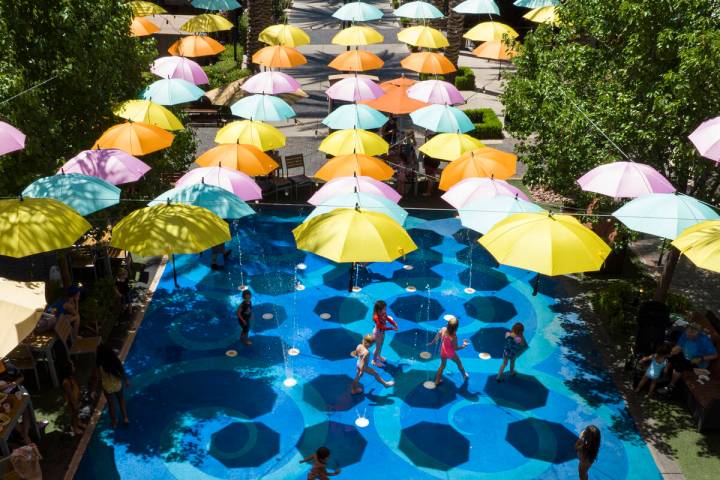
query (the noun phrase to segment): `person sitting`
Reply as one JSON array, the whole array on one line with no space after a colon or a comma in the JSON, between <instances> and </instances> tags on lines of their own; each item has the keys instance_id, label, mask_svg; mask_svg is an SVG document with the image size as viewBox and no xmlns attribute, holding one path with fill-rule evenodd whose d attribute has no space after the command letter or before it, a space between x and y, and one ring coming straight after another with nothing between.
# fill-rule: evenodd
<instances>
[{"instance_id":1,"label":"person sitting","mask_svg":"<svg viewBox=\"0 0 720 480\"><path fill-rule=\"evenodd\" d=\"M73 338L78 336L80 324L80 310L79 305L81 289L76 286L71 286L68 290L68 296L59 310L59 316L65 315L67 317L72 328Z\"/></svg>"},{"instance_id":2,"label":"person sitting","mask_svg":"<svg viewBox=\"0 0 720 480\"><path fill-rule=\"evenodd\" d=\"M0 361L0 392L8 394L12 394L19 391L25 394L27 393L22 384L25 378L20 371L6 358ZM24 444L29 445L32 441L29 436L29 428L31 423L30 410L26 408L22 416L21 422L18 423L15 428L20 435Z\"/></svg>"},{"instance_id":3,"label":"person sitting","mask_svg":"<svg viewBox=\"0 0 720 480\"><path fill-rule=\"evenodd\" d=\"M694 323L690 323L678 340L676 345L672 349L669 361L672 371L671 383L666 387L657 391L662 394L671 392L682 376L683 372L691 371L696 368L706 369L710 363L718 358L718 353L710 337L705 333Z\"/></svg>"}]
</instances>

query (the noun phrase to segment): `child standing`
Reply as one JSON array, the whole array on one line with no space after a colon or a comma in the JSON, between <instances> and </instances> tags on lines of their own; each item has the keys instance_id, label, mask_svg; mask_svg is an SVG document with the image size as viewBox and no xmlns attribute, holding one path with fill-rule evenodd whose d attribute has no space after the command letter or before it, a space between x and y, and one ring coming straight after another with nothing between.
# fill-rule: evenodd
<instances>
[{"instance_id":1,"label":"child standing","mask_svg":"<svg viewBox=\"0 0 720 480\"><path fill-rule=\"evenodd\" d=\"M466 348L469 343L466 338L459 347L456 333L459 327L459 323L458 319L453 317L448 322L446 327L441 328L432 341L427 345L432 345L440 341L441 349L440 348L441 359L441 363L436 375L434 382L438 386L442 380L442 374L445 368L448 359L453 360L457 365L460 372L465 380L470 377L465 371L461 361L457 355L457 351Z\"/></svg>"},{"instance_id":2,"label":"child standing","mask_svg":"<svg viewBox=\"0 0 720 480\"><path fill-rule=\"evenodd\" d=\"M516 357L522 346L526 344L524 337L524 326L519 322L514 324L510 331L506 332L505 337L503 353L503 361L498 372L496 379L498 381L502 381L504 369L509 362L510 365L510 375L513 376L516 374L515 369L515 363Z\"/></svg>"},{"instance_id":3,"label":"child standing","mask_svg":"<svg viewBox=\"0 0 720 480\"><path fill-rule=\"evenodd\" d=\"M330 450L324 446L317 449L315 454L311 455L300 461L300 463L307 463L312 462L313 464L312 468L308 474L307 480L325 480L330 476L340 475L341 471L338 467L333 473L327 473L327 462L330 456Z\"/></svg>"},{"instance_id":4,"label":"child standing","mask_svg":"<svg viewBox=\"0 0 720 480\"><path fill-rule=\"evenodd\" d=\"M359 385L359 381L364 373L368 373L384 386L387 387L394 385L394 381L386 381L371 367L367 367L367 361L369 354L369 347L371 347L375 341L373 334L367 334L363 339L362 343L357 346L355 350L351 352L351 356L356 357L357 361L356 366L356 375L353 381L351 389L351 394L357 394L362 393L363 389Z\"/></svg>"},{"instance_id":5,"label":"child standing","mask_svg":"<svg viewBox=\"0 0 720 480\"><path fill-rule=\"evenodd\" d=\"M388 316L386 310L386 302L380 300L375 303L374 308L373 319L375 326L373 332L375 340L375 348L372 365L380 367L383 367L386 360L381 354L382 348L384 343L385 333L388 330L397 330L398 328L397 324L392 317ZM389 322L391 326L387 326Z\"/></svg>"},{"instance_id":6,"label":"child standing","mask_svg":"<svg viewBox=\"0 0 720 480\"><path fill-rule=\"evenodd\" d=\"M640 360L641 365L649 362L649 365L640 381L634 391L638 394L649 381L650 385L648 393L650 396L654 393L658 380L663 376L668 366L668 357L671 350L668 344L663 344L658 347L655 354L645 357Z\"/></svg>"},{"instance_id":7,"label":"child standing","mask_svg":"<svg viewBox=\"0 0 720 480\"><path fill-rule=\"evenodd\" d=\"M251 345L252 341L248 338L250 329L250 325L252 317L252 295L251 290L247 289L242 292L242 301L238 308L236 313L238 321L242 330L240 340L246 345Z\"/></svg>"}]
</instances>

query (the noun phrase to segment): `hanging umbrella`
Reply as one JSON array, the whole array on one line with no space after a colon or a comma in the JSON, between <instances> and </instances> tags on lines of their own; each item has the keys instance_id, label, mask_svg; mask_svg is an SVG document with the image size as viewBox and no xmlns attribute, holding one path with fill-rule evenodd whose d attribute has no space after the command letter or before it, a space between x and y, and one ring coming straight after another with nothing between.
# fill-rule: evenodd
<instances>
[{"instance_id":1,"label":"hanging umbrella","mask_svg":"<svg viewBox=\"0 0 720 480\"><path fill-rule=\"evenodd\" d=\"M393 177L394 171L388 164L377 158L362 154L351 154L333 157L329 160L316 172L314 176L325 181L330 181L337 178L343 177L364 176L380 181L388 180Z\"/></svg>"},{"instance_id":2,"label":"hanging umbrella","mask_svg":"<svg viewBox=\"0 0 720 480\"><path fill-rule=\"evenodd\" d=\"M162 79L156 81L147 87L142 93L142 97L146 99L162 105L174 105L191 102L196 100L203 96L204 92L193 83L180 79Z\"/></svg>"},{"instance_id":3,"label":"hanging umbrella","mask_svg":"<svg viewBox=\"0 0 720 480\"><path fill-rule=\"evenodd\" d=\"M378 98L373 100L362 101L361 103L380 111L396 115L408 114L426 106L426 103L408 97L407 93L408 87L395 87L390 89L384 94Z\"/></svg>"},{"instance_id":4,"label":"hanging umbrella","mask_svg":"<svg viewBox=\"0 0 720 480\"><path fill-rule=\"evenodd\" d=\"M123 150L117 149L95 149L83 151L64 164L57 174L67 173L65 174L75 173L97 177L113 185L118 185L137 181L145 175L151 168L146 164Z\"/></svg>"},{"instance_id":5,"label":"hanging umbrella","mask_svg":"<svg viewBox=\"0 0 720 480\"><path fill-rule=\"evenodd\" d=\"M286 142L286 138L281 132L271 125L257 121L246 120L234 121L227 124L216 133L215 142L222 144L234 144L239 143L244 144L253 145L263 151L273 150L284 146Z\"/></svg>"},{"instance_id":6,"label":"hanging umbrella","mask_svg":"<svg viewBox=\"0 0 720 480\"><path fill-rule=\"evenodd\" d=\"M240 8L241 7L240 3L236 0L192 0L192 5L197 8L213 11L228 11Z\"/></svg>"},{"instance_id":7,"label":"hanging umbrella","mask_svg":"<svg viewBox=\"0 0 720 480\"><path fill-rule=\"evenodd\" d=\"M559 0L516 0L513 5L526 8L538 8L546 6L555 6L559 4Z\"/></svg>"},{"instance_id":8,"label":"hanging umbrella","mask_svg":"<svg viewBox=\"0 0 720 480\"><path fill-rule=\"evenodd\" d=\"M230 30L233 28L233 24L224 17L216 14L205 13L193 17L180 26L180 30L192 33L214 32Z\"/></svg>"},{"instance_id":9,"label":"hanging umbrella","mask_svg":"<svg viewBox=\"0 0 720 480\"><path fill-rule=\"evenodd\" d=\"M378 8L363 2L355 1L346 4L332 14L333 17L343 21L349 21L353 22L360 21L370 21L382 18L383 14Z\"/></svg>"},{"instance_id":10,"label":"hanging umbrella","mask_svg":"<svg viewBox=\"0 0 720 480\"><path fill-rule=\"evenodd\" d=\"M403 87L407 88L417 83L417 81L406 77L405 78L404 73L402 76L397 78L393 79L380 83L380 87L385 91L388 92L393 89L397 87Z\"/></svg>"},{"instance_id":11,"label":"hanging umbrella","mask_svg":"<svg viewBox=\"0 0 720 480\"><path fill-rule=\"evenodd\" d=\"M463 133L474 130L474 125L464 112L454 107L446 105L430 105L409 114L415 125L435 132L459 132Z\"/></svg>"},{"instance_id":12,"label":"hanging umbrella","mask_svg":"<svg viewBox=\"0 0 720 480\"><path fill-rule=\"evenodd\" d=\"M387 117L375 109L363 104L351 104L340 106L323 119L322 123L330 128L335 130L352 129L377 129L381 127L388 121Z\"/></svg>"},{"instance_id":13,"label":"hanging umbrella","mask_svg":"<svg viewBox=\"0 0 720 480\"><path fill-rule=\"evenodd\" d=\"M271 45L279 45L291 47L296 47L308 44L310 43L310 37L300 28L292 25L284 24L277 24L265 28L259 35L258 39L262 42Z\"/></svg>"},{"instance_id":14,"label":"hanging umbrella","mask_svg":"<svg viewBox=\"0 0 720 480\"><path fill-rule=\"evenodd\" d=\"M205 97L214 105L227 107L247 96L248 92L243 89L245 83L248 76L231 82L221 87L216 88L206 92ZM303 98L308 98L308 94L301 89L299 89L291 93L276 95L289 103L293 103ZM268 91L264 94L272 93Z\"/></svg>"},{"instance_id":15,"label":"hanging umbrella","mask_svg":"<svg viewBox=\"0 0 720 480\"><path fill-rule=\"evenodd\" d=\"M353 76L339 81L328 88L325 93L330 98L336 100L341 100L351 102L363 100L370 100L378 98L384 94L383 90L374 82L367 77L359 76Z\"/></svg>"},{"instance_id":16,"label":"hanging umbrella","mask_svg":"<svg viewBox=\"0 0 720 480\"><path fill-rule=\"evenodd\" d=\"M366 176L349 176L336 178L324 184L307 202L312 205L318 205L335 196L341 195L353 192L357 190L359 192L382 196L397 204L401 198L400 194L388 185L382 182Z\"/></svg>"},{"instance_id":17,"label":"hanging umbrella","mask_svg":"<svg viewBox=\"0 0 720 480\"><path fill-rule=\"evenodd\" d=\"M62 202L49 198L22 198L15 199L0 200L0 255L19 258L70 247L86 232L91 228L90 224L74 210Z\"/></svg>"},{"instance_id":18,"label":"hanging umbrella","mask_svg":"<svg viewBox=\"0 0 720 480\"><path fill-rule=\"evenodd\" d=\"M387 153L389 148L388 144L383 138L376 134L365 130L351 129L335 131L324 139L318 148L321 151L336 156L353 154L356 153L370 155L378 155Z\"/></svg>"},{"instance_id":19,"label":"hanging umbrella","mask_svg":"<svg viewBox=\"0 0 720 480\"><path fill-rule=\"evenodd\" d=\"M156 126L165 130L174 131L183 129L184 127L173 113L169 110L161 105L148 100L128 100L115 109L113 113L118 116L125 119L136 122L141 122Z\"/></svg>"},{"instance_id":20,"label":"hanging umbrella","mask_svg":"<svg viewBox=\"0 0 720 480\"><path fill-rule=\"evenodd\" d=\"M279 167L278 163L258 148L252 145L237 144L223 144L212 148L205 152L195 160L198 165L204 167L217 166L221 166L238 170L250 176L267 175Z\"/></svg>"},{"instance_id":21,"label":"hanging umbrella","mask_svg":"<svg viewBox=\"0 0 720 480\"><path fill-rule=\"evenodd\" d=\"M26 136L19 130L8 123L0 121L0 155L4 155L11 152L24 149Z\"/></svg>"},{"instance_id":22,"label":"hanging umbrella","mask_svg":"<svg viewBox=\"0 0 720 480\"><path fill-rule=\"evenodd\" d=\"M187 58L178 56L167 56L156 59L152 64L150 70L152 73L162 78L174 79L175 78L184 80L197 85L208 84L209 80L205 72L199 64Z\"/></svg>"},{"instance_id":23,"label":"hanging umbrella","mask_svg":"<svg viewBox=\"0 0 720 480\"><path fill-rule=\"evenodd\" d=\"M382 59L376 55L365 50L351 50L340 54L328 64L328 66L340 71L362 71L380 69L384 63Z\"/></svg>"},{"instance_id":24,"label":"hanging umbrella","mask_svg":"<svg viewBox=\"0 0 720 480\"><path fill-rule=\"evenodd\" d=\"M503 41L506 35L507 36L512 39L516 38L520 35L516 31L509 26L499 22L490 21L480 23L463 35L464 38L474 41Z\"/></svg>"},{"instance_id":25,"label":"hanging umbrella","mask_svg":"<svg viewBox=\"0 0 720 480\"><path fill-rule=\"evenodd\" d=\"M413 46L436 49L447 47L449 44L445 36L439 31L431 27L425 26L412 26L404 29L398 32L397 37L399 41Z\"/></svg>"},{"instance_id":26,"label":"hanging umbrella","mask_svg":"<svg viewBox=\"0 0 720 480\"><path fill-rule=\"evenodd\" d=\"M215 40L208 36L189 35L178 40L171 45L168 50L170 54L175 56L192 57L210 56L218 54L226 49L224 46Z\"/></svg>"},{"instance_id":27,"label":"hanging umbrella","mask_svg":"<svg viewBox=\"0 0 720 480\"><path fill-rule=\"evenodd\" d=\"M353 192L346 194L332 197L316 207L302 223L305 223L320 215L328 213L338 208L353 209L358 206L363 211L374 212L384 214L391 218L400 225L403 225L408 215L408 212L393 202L382 196L365 193Z\"/></svg>"},{"instance_id":28,"label":"hanging umbrella","mask_svg":"<svg viewBox=\"0 0 720 480\"><path fill-rule=\"evenodd\" d=\"M169 147L172 143L175 136L158 127L141 122L127 122L108 128L95 143L92 148L110 149L117 148L125 151L135 156L148 154Z\"/></svg>"},{"instance_id":29,"label":"hanging umbrella","mask_svg":"<svg viewBox=\"0 0 720 480\"><path fill-rule=\"evenodd\" d=\"M533 22L538 23L545 23L555 25L560 25L560 21L555 6L544 6L542 7L536 8L523 15L523 19L524 18Z\"/></svg>"},{"instance_id":30,"label":"hanging umbrella","mask_svg":"<svg viewBox=\"0 0 720 480\"><path fill-rule=\"evenodd\" d=\"M704 122L693 131L688 137L701 155L717 162L720 162L720 117L716 117Z\"/></svg>"},{"instance_id":31,"label":"hanging umbrella","mask_svg":"<svg viewBox=\"0 0 720 480\"><path fill-rule=\"evenodd\" d=\"M23 197L36 198L52 198L62 202L84 216L119 203L121 190L115 186L97 177L73 173L67 173L41 178L28 185L22 192Z\"/></svg>"},{"instance_id":32,"label":"hanging umbrella","mask_svg":"<svg viewBox=\"0 0 720 480\"><path fill-rule=\"evenodd\" d=\"M367 45L381 43L384 41L384 37L376 30L367 26L355 25L342 30L334 36L330 43L345 46L354 46Z\"/></svg>"},{"instance_id":33,"label":"hanging umbrella","mask_svg":"<svg viewBox=\"0 0 720 480\"><path fill-rule=\"evenodd\" d=\"M358 209L341 208L316 217L311 220L296 227L293 231L298 249L304 250L337 262L390 262L417 249L417 247L405 230L390 217L384 214Z\"/></svg>"},{"instance_id":34,"label":"hanging umbrella","mask_svg":"<svg viewBox=\"0 0 720 480\"><path fill-rule=\"evenodd\" d=\"M496 60L498 61L498 79L501 79L502 61L508 61L512 58L517 55L517 51L507 45L502 41L488 41L482 43L471 52L476 56L480 58Z\"/></svg>"},{"instance_id":35,"label":"hanging umbrella","mask_svg":"<svg viewBox=\"0 0 720 480\"><path fill-rule=\"evenodd\" d=\"M144 17L133 17L130 27L131 36L135 37L139 37L148 36L158 32L160 29L158 26L148 19Z\"/></svg>"},{"instance_id":36,"label":"hanging umbrella","mask_svg":"<svg viewBox=\"0 0 720 480\"><path fill-rule=\"evenodd\" d=\"M523 200L529 201L529 199L522 191L503 180L496 180L491 178L471 177L463 180L452 186L452 187L440 197L456 209L461 209L466 205L476 200L480 200L502 195L514 197L516 196Z\"/></svg>"},{"instance_id":37,"label":"hanging umbrella","mask_svg":"<svg viewBox=\"0 0 720 480\"><path fill-rule=\"evenodd\" d=\"M456 71L456 67L442 54L434 52L415 52L401 60L401 66L406 69L421 73L434 74L438 75L450 73Z\"/></svg>"},{"instance_id":38,"label":"hanging umbrella","mask_svg":"<svg viewBox=\"0 0 720 480\"><path fill-rule=\"evenodd\" d=\"M499 8L494 0L465 0L453 8L454 12L465 14L491 14L500 15Z\"/></svg>"},{"instance_id":39,"label":"hanging umbrella","mask_svg":"<svg viewBox=\"0 0 720 480\"><path fill-rule=\"evenodd\" d=\"M233 115L252 120L269 121L283 121L296 116L295 111L281 98L269 95L256 94L245 97L232 105L230 109Z\"/></svg>"},{"instance_id":40,"label":"hanging umbrella","mask_svg":"<svg viewBox=\"0 0 720 480\"><path fill-rule=\"evenodd\" d=\"M497 195L499 196L474 200L466 204L458 211L462 226L483 234L487 233L499 222L508 217L517 213L536 213L545 212L545 210L531 202L521 199L517 196L513 196Z\"/></svg>"},{"instance_id":41,"label":"hanging umbrella","mask_svg":"<svg viewBox=\"0 0 720 480\"><path fill-rule=\"evenodd\" d=\"M259 94L267 94L274 95L286 93L293 93L301 88L301 84L289 75L278 71L264 71L256 74L246 79L241 88L248 93Z\"/></svg>"},{"instance_id":42,"label":"hanging umbrella","mask_svg":"<svg viewBox=\"0 0 720 480\"><path fill-rule=\"evenodd\" d=\"M673 193L676 189L658 171L648 165L632 162L613 162L596 167L581 177L577 182L584 191L594 192L617 198L633 198L652 193Z\"/></svg>"},{"instance_id":43,"label":"hanging umbrella","mask_svg":"<svg viewBox=\"0 0 720 480\"><path fill-rule=\"evenodd\" d=\"M450 105L465 103L465 100L460 92L455 86L448 82L440 80L426 80L417 83L408 88L408 96L420 101L433 104Z\"/></svg>"},{"instance_id":44,"label":"hanging umbrella","mask_svg":"<svg viewBox=\"0 0 720 480\"><path fill-rule=\"evenodd\" d=\"M143 1L131 1L126 3L128 7L130 7L132 12L135 17L139 17L168 13L165 9L151 2Z\"/></svg>"},{"instance_id":45,"label":"hanging umbrella","mask_svg":"<svg viewBox=\"0 0 720 480\"><path fill-rule=\"evenodd\" d=\"M240 171L218 166L219 167L202 167L193 169L189 171L176 182L176 187L183 187L202 183L216 186L224 189L234 194L244 201L257 200L262 198L262 194L261 189L253 179Z\"/></svg>"},{"instance_id":46,"label":"hanging umbrella","mask_svg":"<svg viewBox=\"0 0 720 480\"><path fill-rule=\"evenodd\" d=\"M433 137L419 148L420 151L430 157L449 161L454 160L469 151L484 147L480 141L464 133L440 133Z\"/></svg>"},{"instance_id":47,"label":"hanging umbrella","mask_svg":"<svg viewBox=\"0 0 720 480\"><path fill-rule=\"evenodd\" d=\"M262 48L252 55L252 62L270 68L290 68L299 66L307 63L307 59L298 51L291 47L275 45Z\"/></svg>"},{"instance_id":48,"label":"hanging umbrella","mask_svg":"<svg viewBox=\"0 0 720 480\"><path fill-rule=\"evenodd\" d=\"M513 176L516 172L517 157L513 154L501 151L493 148L485 147L468 152L456 159L450 162L442 171L439 187L440 190L446 191L459 182L467 178L480 177L489 177L504 180Z\"/></svg>"},{"instance_id":49,"label":"hanging umbrella","mask_svg":"<svg viewBox=\"0 0 720 480\"><path fill-rule=\"evenodd\" d=\"M256 213L244 201L237 196L221 187L204 183L199 183L171 189L159 195L155 199L148 203L149 206L165 204L182 204L191 205L204 208L212 212L219 217L226 220L242 218Z\"/></svg>"},{"instance_id":50,"label":"hanging umbrella","mask_svg":"<svg viewBox=\"0 0 720 480\"><path fill-rule=\"evenodd\" d=\"M675 247L698 267L720 273L720 221L714 220L699 223L688 228L681 233L671 244Z\"/></svg>"},{"instance_id":51,"label":"hanging umbrella","mask_svg":"<svg viewBox=\"0 0 720 480\"><path fill-rule=\"evenodd\" d=\"M0 277L0 330L3 334L0 338L0 357L4 358L10 353L28 336L33 332L47 304L45 295L46 289L44 282L17 282Z\"/></svg>"},{"instance_id":52,"label":"hanging umbrella","mask_svg":"<svg viewBox=\"0 0 720 480\"><path fill-rule=\"evenodd\" d=\"M444 15L438 8L431 4L423 1L414 1L405 3L395 10L393 14L398 17L418 19L433 19L442 18Z\"/></svg>"}]
</instances>

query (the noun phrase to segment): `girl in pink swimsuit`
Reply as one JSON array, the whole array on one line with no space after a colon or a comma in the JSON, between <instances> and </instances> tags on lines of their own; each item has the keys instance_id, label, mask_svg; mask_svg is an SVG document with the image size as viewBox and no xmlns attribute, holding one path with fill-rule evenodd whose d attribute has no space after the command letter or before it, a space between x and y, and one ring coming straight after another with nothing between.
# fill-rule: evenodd
<instances>
[{"instance_id":1,"label":"girl in pink swimsuit","mask_svg":"<svg viewBox=\"0 0 720 480\"><path fill-rule=\"evenodd\" d=\"M459 326L458 318L453 318L448 321L447 326L442 328L428 345L434 344L440 341L441 349L440 347L441 363L436 375L434 383L437 385L442 382L442 374L445 368L448 359L453 360L457 365L460 372L465 380L470 376L465 371L461 361L457 354L457 351L466 348L469 342L465 339L459 347L456 333Z\"/></svg>"}]
</instances>

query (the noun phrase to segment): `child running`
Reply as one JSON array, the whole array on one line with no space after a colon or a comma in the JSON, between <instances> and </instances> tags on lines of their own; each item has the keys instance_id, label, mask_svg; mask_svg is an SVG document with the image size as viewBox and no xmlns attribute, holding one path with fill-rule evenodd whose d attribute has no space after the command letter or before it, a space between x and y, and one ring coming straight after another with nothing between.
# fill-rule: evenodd
<instances>
[{"instance_id":1,"label":"child running","mask_svg":"<svg viewBox=\"0 0 720 480\"><path fill-rule=\"evenodd\" d=\"M499 369L496 379L498 382L502 381L504 369L509 362L510 366L510 375L515 377L515 360L522 346L526 344L523 334L524 334L524 326L519 322L514 324L510 331L506 332L505 337L503 353L503 361Z\"/></svg>"},{"instance_id":2,"label":"child running","mask_svg":"<svg viewBox=\"0 0 720 480\"><path fill-rule=\"evenodd\" d=\"M251 290L247 289L242 292L242 301L239 306L236 313L239 324L241 328L241 341L246 345L251 345L252 341L248 338L252 319L252 295Z\"/></svg>"},{"instance_id":3,"label":"child running","mask_svg":"<svg viewBox=\"0 0 720 480\"><path fill-rule=\"evenodd\" d=\"M325 447L321 447L316 450L316 453L311 455L300 461L300 463L308 463L312 461L313 465L311 469L308 473L307 480L326 480L330 476L335 476L341 474L341 469L337 468L333 473L328 473L327 468L327 462L330 456L330 450Z\"/></svg>"},{"instance_id":4,"label":"child running","mask_svg":"<svg viewBox=\"0 0 720 480\"><path fill-rule=\"evenodd\" d=\"M384 343L385 333L388 330L397 330L398 328L397 324L392 317L388 316L386 310L386 302L384 301L380 300L375 303L374 308L373 319L375 326L373 332L375 340L375 347L372 365L380 367L383 367L386 360L381 354L382 348ZM387 326L389 322L391 326Z\"/></svg>"},{"instance_id":5,"label":"child running","mask_svg":"<svg viewBox=\"0 0 720 480\"><path fill-rule=\"evenodd\" d=\"M441 363L435 378L434 383L438 386L442 381L442 374L445 368L448 359L454 360L465 382L469 377L464 369L461 361L457 354L457 350L465 349L469 343L466 338L459 347L456 333L459 326L459 322L457 318L453 317L448 322L446 327L441 328L432 341L427 345L432 345L440 341L440 346Z\"/></svg>"},{"instance_id":6,"label":"child running","mask_svg":"<svg viewBox=\"0 0 720 480\"><path fill-rule=\"evenodd\" d=\"M641 365L649 362L649 365L634 391L638 393L642 390L647 383L650 382L648 394L653 395L657 385L657 381L663 376L667 369L668 365L668 357L671 351L670 345L664 344L658 347L655 354L645 357L640 360Z\"/></svg>"},{"instance_id":7,"label":"child running","mask_svg":"<svg viewBox=\"0 0 720 480\"><path fill-rule=\"evenodd\" d=\"M369 354L369 347L371 347L375 341L373 334L367 334L363 339L362 343L358 345L356 349L350 355L357 358L356 368L356 375L351 388L351 394L357 394L362 393L363 389L359 384L360 379L364 373L368 373L384 386L389 387L394 385L394 381L386 381L371 367L367 366L367 361Z\"/></svg>"}]
</instances>

